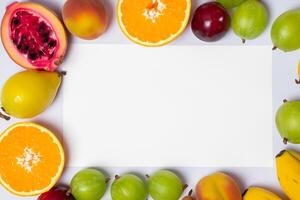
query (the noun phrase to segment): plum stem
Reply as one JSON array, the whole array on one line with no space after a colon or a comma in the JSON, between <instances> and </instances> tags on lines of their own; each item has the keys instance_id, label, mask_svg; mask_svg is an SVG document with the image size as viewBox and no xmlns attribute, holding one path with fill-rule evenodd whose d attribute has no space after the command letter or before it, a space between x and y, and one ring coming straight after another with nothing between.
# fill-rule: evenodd
<instances>
[{"instance_id":1,"label":"plum stem","mask_svg":"<svg viewBox=\"0 0 300 200\"><path fill-rule=\"evenodd\" d=\"M273 51L277 49L277 47L275 45L272 49Z\"/></svg>"},{"instance_id":2,"label":"plum stem","mask_svg":"<svg viewBox=\"0 0 300 200\"><path fill-rule=\"evenodd\" d=\"M73 189L69 188L66 193L66 196L70 196L72 192L72 190Z\"/></svg>"},{"instance_id":3,"label":"plum stem","mask_svg":"<svg viewBox=\"0 0 300 200\"><path fill-rule=\"evenodd\" d=\"M0 112L0 118L2 118L7 121L8 121L12 118L10 116L4 115L4 114Z\"/></svg>"},{"instance_id":4,"label":"plum stem","mask_svg":"<svg viewBox=\"0 0 300 200\"><path fill-rule=\"evenodd\" d=\"M192 196L193 190L194 189L191 189L188 194L188 196Z\"/></svg>"},{"instance_id":5,"label":"plum stem","mask_svg":"<svg viewBox=\"0 0 300 200\"><path fill-rule=\"evenodd\" d=\"M289 100L285 99L284 98L283 103L287 103L288 101Z\"/></svg>"},{"instance_id":6,"label":"plum stem","mask_svg":"<svg viewBox=\"0 0 300 200\"><path fill-rule=\"evenodd\" d=\"M286 146L288 142L288 140L289 139L285 138L284 137L283 142Z\"/></svg>"},{"instance_id":7,"label":"plum stem","mask_svg":"<svg viewBox=\"0 0 300 200\"><path fill-rule=\"evenodd\" d=\"M295 79L295 83L298 84L300 84L300 79Z\"/></svg>"},{"instance_id":8,"label":"plum stem","mask_svg":"<svg viewBox=\"0 0 300 200\"><path fill-rule=\"evenodd\" d=\"M185 184L183 186L183 190L184 192L187 188L188 186L189 185Z\"/></svg>"}]
</instances>

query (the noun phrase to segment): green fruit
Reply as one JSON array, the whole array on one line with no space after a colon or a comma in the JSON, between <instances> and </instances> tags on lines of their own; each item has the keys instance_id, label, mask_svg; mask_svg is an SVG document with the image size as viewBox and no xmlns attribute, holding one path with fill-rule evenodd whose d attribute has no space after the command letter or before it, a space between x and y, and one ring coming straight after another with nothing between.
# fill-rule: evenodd
<instances>
[{"instance_id":1,"label":"green fruit","mask_svg":"<svg viewBox=\"0 0 300 200\"><path fill-rule=\"evenodd\" d=\"M232 26L234 33L244 40L249 40L254 39L261 35L266 28L268 20L268 14L267 10L263 4L260 1L256 0L248 0L244 2L244 3L237 7L237 8L233 15L232 20Z\"/></svg>"},{"instance_id":2,"label":"green fruit","mask_svg":"<svg viewBox=\"0 0 300 200\"><path fill-rule=\"evenodd\" d=\"M296 50L300 48L300 9L294 9L296 10L291 10L284 13L277 18L273 24L271 30L271 36L274 46L286 52Z\"/></svg>"},{"instance_id":3,"label":"green fruit","mask_svg":"<svg viewBox=\"0 0 300 200\"><path fill-rule=\"evenodd\" d=\"M102 198L106 191L107 186L106 181L104 176L100 171L93 169L86 169L79 171L73 178L70 185L71 187L72 194L75 198L77 200L99 200Z\"/></svg>"},{"instance_id":4,"label":"green fruit","mask_svg":"<svg viewBox=\"0 0 300 200\"><path fill-rule=\"evenodd\" d=\"M147 192L146 187L143 181L138 177L134 175L130 174L126 174L121 177L116 176L116 178L111 187L111 194L112 200L145 200L147 196Z\"/></svg>"},{"instance_id":5,"label":"green fruit","mask_svg":"<svg viewBox=\"0 0 300 200\"><path fill-rule=\"evenodd\" d=\"M14 75L7 80L2 90L2 95L1 99L3 108L5 109L6 113L14 117L19 118L31 118L41 113L51 105L56 95L58 90L61 83L61 76L58 72L53 72L35 71L30 70L26 71L20 72Z\"/></svg>"},{"instance_id":6,"label":"green fruit","mask_svg":"<svg viewBox=\"0 0 300 200\"><path fill-rule=\"evenodd\" d=\"M154 200L178 200L182 194L183 190L183 185L180 179L177 175L170 171L164 170L160 170L150 176L149 181L149 192L151 196Z\"/></svg>"},{"instance_id":7,"label":"green fruit","mask_svg":"<svg viewBox=\"0 0 300 200\"><path fill-rule=\"evenodd\" d=\"M296 144L300 144L300 102L298 101L290 101L292 102L287 102L282 105L278 110L276 114L276 125L279 132L285 143L288 142Z\"/></svg>"},{"instance_id":8,"label":"green fruit","mask_svg":"<svg viewBox=\"0 0 300 200\"><path fill-rule=\"evenodd\" d=\"M222 4L225 8L230 9L235 7L239 5L245 1L246 0L217 0L218 2Z\"/></svg>"}]
</instances>

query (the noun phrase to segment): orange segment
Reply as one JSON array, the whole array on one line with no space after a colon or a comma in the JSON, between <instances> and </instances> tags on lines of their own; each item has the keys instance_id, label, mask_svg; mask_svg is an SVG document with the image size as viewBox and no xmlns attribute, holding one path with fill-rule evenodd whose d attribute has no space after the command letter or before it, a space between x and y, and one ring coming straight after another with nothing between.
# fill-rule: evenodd
<instances>
[{"instance_id":1,"label":"orange segment","mask_svg":"<svg viewBox=\"0 0 300 200\"><path fill-rule=\"evenodd\" d=\"M23 196L33 196L50 190L55 184L60 177L64 167L64 152L60 143L53 133L47 129L37 124L31 123L18 123L5 130L0 137L0 183L10 192L16 195Z\"/></svg>"},{"instance_id":2,"label":"orange segment","mask_svg":"<svg viewBox=\"0 0 300 200\"><path fill-rule=\"evenodd\" d=\"M126 36L131 40L139 44L147 46L160 46L168 43L172 41L181 34L184 30L188 22L190 14L191 6L191 0L119 0L117 8L118 20L121 29Z\"/></svg>"}]
</instances>

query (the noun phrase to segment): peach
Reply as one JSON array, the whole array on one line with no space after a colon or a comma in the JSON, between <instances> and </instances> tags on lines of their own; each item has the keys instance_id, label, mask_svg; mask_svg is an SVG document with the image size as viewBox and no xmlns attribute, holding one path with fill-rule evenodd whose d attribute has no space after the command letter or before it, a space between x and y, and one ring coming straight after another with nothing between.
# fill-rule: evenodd
<instances>
[{"instance_id":1,"label":"peach","mask_svg":"<svg viewBox=\"0 0 300 200\"><path fill-rule=\"evenodd\" d=\"M104 33L108 25L108 14L102 1L103 0L67 0L63 8L62 12L63 20L68 30L74 35L83 39L90 40L97 38Z\"/></svg>"},{"instance_id":2,"label":"peach","mask_svg":"<svg viewBox=\"0 0 300 200\"><path fill-rule=\"evenodd\" d=\"M201 179L198 183L196 187L196 194L197 200L242 200L242 197L240 189L238 185L233 178L223 173L219 172L212 174Z\"/></svg>"}]
</instances>

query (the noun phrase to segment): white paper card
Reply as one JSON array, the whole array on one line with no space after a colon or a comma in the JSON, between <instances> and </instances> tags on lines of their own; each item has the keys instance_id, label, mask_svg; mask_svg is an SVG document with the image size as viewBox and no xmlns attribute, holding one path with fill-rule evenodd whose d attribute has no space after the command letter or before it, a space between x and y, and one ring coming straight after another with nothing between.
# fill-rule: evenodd
<instances>
[{"instance_id":1,"label":"white paper card","mask_svg":"<svg viewBox=\"0 0 300 200\"><path fill-rule=\"evenodd\" d=\"M269 167L273 166L272 150L272 53L269 46L168 46L157 48L147 48L134 45L101 45L77 44L72 46L72 51L65 63L65 68L68 72L63 85L64 113L63 111L65 145L70 148L68 165L80 167L93 166L116 166L120 167L135 166L152 166L221 167Z\"/></svg>"}]
</instances>

